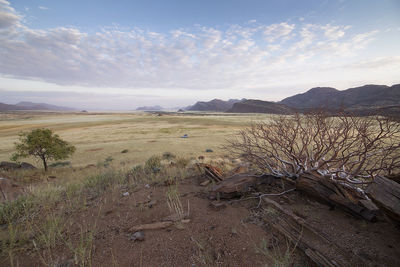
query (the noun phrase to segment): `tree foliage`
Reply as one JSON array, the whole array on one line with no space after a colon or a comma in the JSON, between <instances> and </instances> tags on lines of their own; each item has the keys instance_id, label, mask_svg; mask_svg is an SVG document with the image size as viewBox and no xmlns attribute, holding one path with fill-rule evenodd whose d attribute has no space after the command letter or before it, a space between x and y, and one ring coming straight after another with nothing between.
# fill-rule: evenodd
<instances>
[{"instance_id":1,"label":"tree foliage","mask_svg":"<svg viewBox=\"0 0 400 267\"><path fill-rule=\"evenodd\" d=\"M17 152L13 154L11 159L15 161L19 160L21 158L25 158L31 156L38 158L42 161L45 171L49 170L47 164L49 160L61 160L67 158L75 152L75 147L67 142L61 139L57 134L53 134L53 130L43 128L41 129L35 129L30 132L26 133L19 133L19 142L15 143L15 148Z\"/></svg>"}]
</instances>

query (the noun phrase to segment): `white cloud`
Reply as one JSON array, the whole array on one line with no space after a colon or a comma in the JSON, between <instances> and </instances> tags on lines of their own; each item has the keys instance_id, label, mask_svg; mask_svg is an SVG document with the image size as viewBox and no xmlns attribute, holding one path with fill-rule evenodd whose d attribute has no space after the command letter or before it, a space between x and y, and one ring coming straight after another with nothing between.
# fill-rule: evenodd
<instances>
[{"instance_id":1,"label":"white cloud","mask_svg":"<svg viewBox=\"0 0 400 267\"><path fill-rule=\"evenodd\" d=\"M50 8L43 6L38 6L38 9L44 10L48 10Z\"/></svg>"},{"instance_id":2,"label":"white cloud","mask_svg":"<svg viewBox=\"0 0 400 267\"><path fill-rule=\"evenodd\" d=\"M349 68L360 69L356 65L358 52L367 48L380 32L375 31L354 33L354 28L351 33L347 25L290 24L286 22L264 25L256 21L242 25L232 25L224 28L196 26L192 28L178 29L165 33L144 30L139 28L127 29L115 25L90 34L72 27L60 27L46 30L32 29L22 23L23 19L5 0L0 0L0 75L8 78L42 81L59 85L56 90L62 90L63 86L78 86L80 90L86 87L94 91L119 90L124 93L148 90L154 94L180 97L183 89L194 92L198 95L228 94L234 95L250 89L328 80L328 71L334 69L336 76L338 66L346 66L346 75L350 73ZM384 68L394 77L389 67L396 63L388 57ZM331 79L336 79L333 74Z\"/></svg>"},{"instance_id":3,"label":"white cloud","mask_svg":"<svg viewBox=\"0 0 400 267\"><path fill-rule=\"evenodd\" d=\"M289 24L285 22L281 22L283 23L269 25L268 27L267 25L263 31L263 32L269 42L273 42L279 39L279 38L286 37L295 29L295 25L293 24Z\"/></svg>"}]
</instances>

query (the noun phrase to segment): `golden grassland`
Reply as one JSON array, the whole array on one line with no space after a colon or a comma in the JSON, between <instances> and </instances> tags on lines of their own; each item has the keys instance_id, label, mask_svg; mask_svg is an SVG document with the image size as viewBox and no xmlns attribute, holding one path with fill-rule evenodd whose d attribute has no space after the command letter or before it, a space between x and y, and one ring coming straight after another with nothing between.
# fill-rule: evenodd
<instances>
[{"instance_id":1,"label":"golden grassland","mask_svg":"<svg viewBox=\"0 0 400 267\"><path fill-rule=\"evenodd\" d=\"M45 265L55 265L54 253L58 247L70 250L75 260L75 264L82 266L90 265L94 229L95 225L80 225L89 229L89 236L81 236L82 240L70 241L71 237L64 233L63 225L79 223L65 215L85 210L89 200L102 195L106 192L115 192L119 196L123 187L124 191L135 190L139 184L169 184L172 179L177 185L180 180L194 175L198 170L192 166L200 155L206 156L206 160L225 160L226 152L220 147L239 130L255 121L266 120L269 116L252 114L247 115L229 114L167 114L160 116L148 113L40 113L17 112L13 113L0 113L0 161L8 161L14 150L14 142L18 141L18 134L37 128L49 128L64 139L77 147L72 157L66 160L72 162L64 167L50 167L49 172L44 172L41 163L31 158L25 160L38 166L39 170L19 170L2 172L1 174L24 187L24 194L13 201L8 201L0 204L0 265L18 266L18 256L29 251ZM165 156L165 151L174 156L171 160ZM234 165L222 164L222 168L230 168ZM178 203L179 199L171 198L169 201ZM213 149L212 153L206 153L205 149ZM189 138L181 138L186 133Z\"/></svg>"},{"instance_id":2,"label":"golden grassland","mask_svg":"<svg viewBox=\"0 0 400 267\"><path fill-rule=\"evenodd\" d=\"M117 162L137 164L141 163L154 154L161 154L168 151L180 156L196 158L200 155L215 157L225 155L220 147L224 142L238 131L253 121L265 120L269 116L252 114L244 115L232 114L178 114L174 113L161 115L146 113L92 113L85 114L79 113L33 113L20 112L16 113L0 114L0 161L8 161L14 150L14 144L18 139L18 133L44 127L51 129L65 140L75 145L77 149L74 155L69 160L73 166L80 167L104 161L108 157L112 157ZM41 167L39 162L35 162L33 158L25 160ZM205 154L205 149L211 149L215 152ZM184 134L188 134L188 138L181 138ZM128 149L127 153L120 152Z\"/></svg>"}]
</instances>

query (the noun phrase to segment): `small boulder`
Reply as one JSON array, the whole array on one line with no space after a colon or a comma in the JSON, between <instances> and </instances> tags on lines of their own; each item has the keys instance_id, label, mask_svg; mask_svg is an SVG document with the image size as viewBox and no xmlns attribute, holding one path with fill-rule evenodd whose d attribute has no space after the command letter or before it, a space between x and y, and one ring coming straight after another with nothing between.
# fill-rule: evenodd
<instances>
[{"instance_id":1,"label":"small boulder","mask_svg":"<svg viewBox=\"0 0 400 267\"><path fill-rule=\"evenodd\" d=\"M2 161L0 164L0 169L6 170L9 171L7 170L12 170L19 169L21 167L20 164L15 163L11 162Z\"/></svg>"},{"instance_id":2,"label":"small boulder","mask_svg":"<svg viewBox=\"0 0 400 267\"><path fill-rule=\"evenodd\" d=\"M130 240L135 241L144 241L145 237L144 232L140 231L136 232L130 237Z\"/></svg>"},{"instance_id":3,"label":"small boulder","mask_svg":"<svg viewBox=\"0 0 400 267\"><path fill-rule=\"evenodd\" d=\"M20 168L26 170L33 169L37 169L36 167L31 164L26 162L22 162L20 165Z\"/></svg>"}]
</instances>

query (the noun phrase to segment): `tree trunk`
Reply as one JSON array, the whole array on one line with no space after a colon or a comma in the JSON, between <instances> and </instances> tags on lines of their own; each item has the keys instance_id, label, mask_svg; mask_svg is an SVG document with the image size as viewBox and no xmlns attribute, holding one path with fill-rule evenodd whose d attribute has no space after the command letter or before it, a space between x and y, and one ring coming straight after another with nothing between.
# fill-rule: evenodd
<instances>
[{"instance_id":1,"label":"tree trunk","mask_svg":"<svg viewBox=\"0 0 400 267\"><path fill-rule=\"evenodd\" d=\"M45 172L49 171L48 170L47 162L45 157L42 157L42 159L44 167Z\"/></svg>"}]
</instances>

